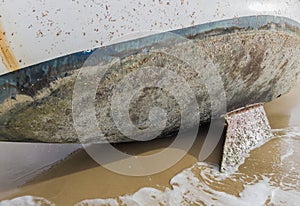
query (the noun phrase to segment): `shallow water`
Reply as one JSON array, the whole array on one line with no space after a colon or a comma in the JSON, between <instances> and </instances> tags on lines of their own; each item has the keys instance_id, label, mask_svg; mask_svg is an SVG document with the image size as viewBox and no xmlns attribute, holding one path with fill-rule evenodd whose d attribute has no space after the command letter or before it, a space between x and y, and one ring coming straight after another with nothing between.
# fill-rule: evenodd
<instances>
[{"instance_id":1,"label":"shallow water","mask_svg":"<svg viewBox=\"0 0 300 206\"><path fill-rule=\"evenodd\" d=\"M79 145L45 145L0 143L0 200L0 205L114 205L240 205L296 205L300 204L300 144L300 86L290 93L265 106L270 122L276 137L253 151L235 174L222 174L218 172L218 167L221 157L223 139L209 158L203 162L197 162L197 157L207 131L207 126L201 127L197 140L191 150L175 165L166 171L153 175L142 177L133 177L116 174L99 165L83 150L77 150ZM117 148L130 154L141 155L149 155L160 151L168 146L174 140L170 138L144 143L130 143L117 145Z\"/></svg>"}]
</instances>

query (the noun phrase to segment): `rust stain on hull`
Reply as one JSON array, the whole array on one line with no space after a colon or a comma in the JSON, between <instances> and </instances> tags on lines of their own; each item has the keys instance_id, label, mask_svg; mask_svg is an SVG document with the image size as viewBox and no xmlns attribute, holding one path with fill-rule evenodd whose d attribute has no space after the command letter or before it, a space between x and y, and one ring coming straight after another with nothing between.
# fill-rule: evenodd
<instances>
[{"instance_id":1,"label":"rust stain on hull","mask_svg":"<svg viewBox=\"0 0 300 206\"><path fill-rule=\"evenodd\" d=\"M13 53L11 48L10 47L8 42L6 36L7 35L2 26L0 21L0 53L2 60L2 61L4 65L8 70L9 71L14 71L19 69L19 65Z\"/></svg>"}]
</instances>

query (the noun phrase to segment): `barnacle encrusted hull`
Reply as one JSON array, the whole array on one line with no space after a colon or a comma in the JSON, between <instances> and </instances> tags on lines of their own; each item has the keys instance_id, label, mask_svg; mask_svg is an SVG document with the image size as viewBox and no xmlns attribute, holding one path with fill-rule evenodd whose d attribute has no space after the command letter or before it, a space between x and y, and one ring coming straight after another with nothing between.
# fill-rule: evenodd
<instances>
[{"instance_id":1,"label":"barnacle encrusted hull","mask_svg":"<svg viewBox=\"0 0 300 206\"><path fill-rule=\"evenodd\" d=\"M247 17L202 25L194 27L151 36L98 49L101 58L93 58L93 53L78 53L56 59L20 70L0 77L0 140L9 141L73 142L79 142L73 123L72 97L77 76L82 66L86 69L97 68L101 65L109 65L108 69L99 83L96 91L95 102L95 108L98 124L104 136L95 139L100 142L106 140L110 142L117 142L130 141L117 127L112 117L111 105L112 97L116 85L130 73L151 67L160 68L162 72L171 71L184 78L195 96L199 106L199 114L194 114L192 110L187 112L189 121L185 122L185 130L198 125L200 113L200 123L207 123L211 117L211 104L217 105L223 103L217 95L213 96L209 95L208 87L224 89L226 96L227 112L257 102L267 102L289 91L298 82L300 69L300 25L288 19L266 16ZM160 136L166 136L175 134L181 126L180 106L175 98L165 88L155 88L146 87L131 99L129 115L133 125L142 130L149 127L149 111L154 107L159 107L165 110L167 119L165 127ZM221 81L217 87L214 81L210 82L210 76L218 75ZM190 92L184 89L178 90L181 85L174 84L173 89L183 94ZM185 105L188 111L191 103L188 99ZM212 68L216 69L217 73L212 73ZM217 91L213 94L222 94ZM222 111L218 111L222 116Z\"/></svg>"}]
</instances>

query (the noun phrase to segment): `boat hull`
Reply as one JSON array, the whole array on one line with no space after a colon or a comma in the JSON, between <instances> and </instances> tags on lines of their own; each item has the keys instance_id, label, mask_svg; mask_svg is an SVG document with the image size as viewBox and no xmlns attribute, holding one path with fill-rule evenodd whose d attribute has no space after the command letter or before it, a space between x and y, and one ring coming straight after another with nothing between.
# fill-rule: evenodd
<instances>
[{"instance_id":1,"label":"boat hull","mask_svg":"<svg viewBox=\"0 0 300 206\"><path fill-rule=\"evenodd\" d=\"M105 65L109 65L102 77L97 85L94 106L99 127L103 134L99 136L95 135L84 142L116 142L133 141L120 130L113 116L112 105L123 105L122 100L117 98L116 102L112 103L116 87L122 80L132 73L141 72L146 68L160 68L162 76L167 75L166 70L183 78L188 85L189 92L181 85L172 85L168 90L175 91L180 98L192 91L197 103L197 109L188 106L193 104L193 99L186 99L185 103L187 119L181 126L181 107L170 92L161 88L144 88L139 95L132 96L129 114L131 123L141 130L149 128L149 113L153 107L159 107L165 111L167 119L163 131L154 128L145 132L159 133L158 137L165 137L176 134L180 128L189 129L207 123L213 118L221 118L226 112L258 102L268 102L287 92L296 85L299 79L300 66L300 25L296 22L286 18L271 16L253 16L231 19L153 35L146 37L116 44L87 52L80 52L55 59L35 65L1 76L0 81L1 86L0 95L1 106L0 113L0 140L5 141L22 141L68 143L81 142L74 127L74 88L82 71L97 71ZM75 102L76 106L86 112L84 102ZM75 95L83 96L90 91L81 89ZM160 81L146 72L155 83ZM211 76L218 76L220 81L216 83ZM212 111L212 105L219 105L216 111ZM133 80L133 84L138 84L142 79ZM219 97L225 94L225 102ZM133 132L129 136L139 135ZM215 92L208 92L211 87Z\"/></svg>"}]
</instances>

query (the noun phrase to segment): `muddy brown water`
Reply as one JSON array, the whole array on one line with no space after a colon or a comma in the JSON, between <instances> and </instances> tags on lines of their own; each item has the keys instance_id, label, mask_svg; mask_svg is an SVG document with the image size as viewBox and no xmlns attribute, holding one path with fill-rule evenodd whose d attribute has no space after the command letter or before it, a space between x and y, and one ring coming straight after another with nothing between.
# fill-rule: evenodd
<instances>
[{"instance_id":1,"label":"muddy brown water","mask_svg":"<svg viewBox=\"0 0 300 206\"><path fill-rule=\"evenodd\" d=\"M300 152L297 148L300 144L300 92L300 85L288 94L266 105L265 106L272 129L284 129L277 132L278 136L260 147L252 151L250 155L236 173L228 176L217 173L221 158L224 137L204 164L197 161L198 155L208 130L208 126L201 127L197 139L192 148L179 162L167 170L157 174L140 177L135 177L117 174L96 163L79 145L29 144L0 143L0 205L32 205L40 201L45 205L98 205L114 205L118 203L125 205L166 205L178 198L177 205L295 205L300 204L298 197L300 193ZM149 142L120 144L115 147L128 154L141 155L147 155L156 153L168 147L173 140L173 138L156 140Z\"/></svg>"}]
</instances>

